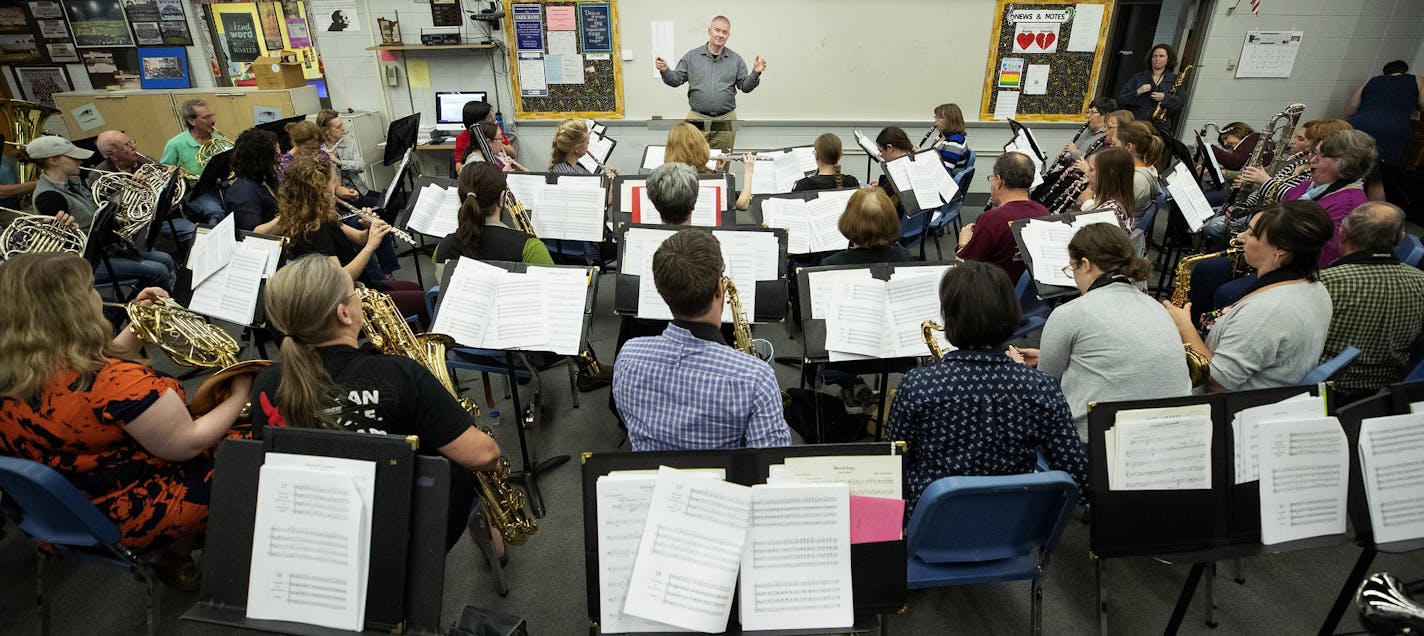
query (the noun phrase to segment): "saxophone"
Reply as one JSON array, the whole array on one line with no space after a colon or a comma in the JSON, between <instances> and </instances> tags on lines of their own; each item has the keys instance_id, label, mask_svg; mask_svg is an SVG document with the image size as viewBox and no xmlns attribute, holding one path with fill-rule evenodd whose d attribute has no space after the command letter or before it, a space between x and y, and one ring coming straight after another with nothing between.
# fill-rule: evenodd
<instances>
[{"instance_id":1,"label":"saxophone","mask_svg":"<svg viewBox=\"0 0 1424 636\"><path fill-rule=\"evenodd\" d=\"M733 320L734 348L748 354L760 358L762 357L756 349L752 336L749 322L741 306L738 290L730 276L723 276L722 280L725 290L725 295Z\"/></svg>"},{"instance_id":2,"label":"saxophone","mask_svg":"<svg viewBox=\"0 0 1424 636\"><path fill-rule=\"evenodd\" d=\"M528 211L519 201L511 191L505 189L504 196L504 207L509 215L514 228L531 236L537 238L537 234Z\"/></svg>"},{"instance_id":3,"label":"saxophone","mask_svg":"<svg viewBox=\"0 0 1424 636\"><path fill-rule=\"evenodd\" d=\"M1175 95L1181 87L1190 71L1195 67L1192 65L1188 65L1179 72L1173 84L1167 95ZM1164 125L1168 123L1166 110L1162 102L1159 101L1151 116L1152 121Z\"/></svg>"},{"instance_id":4,"label":"saxophone","mask_svg":"<svg viewBox=\"0 0 1424 636\"><path fill-rule=\"evenodd\" d=\"M1297 103L1291 105L1285 110L1274 115L1268 122L1266 129L1260 133L1257 143L1242 170L1251 167L1262 168L1262 158L1265 152L1271 151L1274 160L1283 160L1274 150L1285 145L1277 142L1277 124L1282 119L1288 119L1288 125L1282 130L1286 136L1282 137L1285 142L1289 143L1289 135L1293 135L1293 131L1296 123L1305 109L1305 105ZM1247 181L1238 186L1233 186L1228 199L1227 208L1234 208L1242 196L1249 193L1255 189L1255 184Z\"/></svg>"},{"instance_id":5,"label":"saxophone","mask_svg":"<svg viewBox=\"0 0 1424 636\"><path fill-rule=\"evenodd\" d=\"M943 332L944 328L938 322L931 320L926 320L921 323L921 329L922 335L927 345L933 360L937 361L941 360L943 356L943 352L933 331L938 331Z\"/></svg>"},{"instance_id":6,"label":"saxophone","mask_svg":"<svg viewBox=\"0 0 1424 636\"><path fill-rule=\"evenodd\" d=\"M1238 246L1234 238L1231 248L1218 252L1194 255L1182 258L1177 267L1173 293L1169 302L1178 307L1183 307L1187 304L1192 272L1196 265L1208 259L1223 256L1233 259L1233 265L1243 252L1242 248ZM1190 378L1194 387L1204 385L1209 378L1209 361L1200 353L1192 349L1190 345L1183 344Z\"/></svg>"},{"instance_id":7,"label":"saxophone","mask_svg":"<svg viewBox=\"0 0 1424 636\"><path fill-rule=\"evenodd\" d=\"M448 335L431 333L414 334L388 294L367 288L359 290L363 312L366 322L366 334L372 345L385 354L409 357L428 369L474 419L481 413L476 401L458 395L446 361L446 350L455 343ZM525 514L523 493L510 487L508 480L510 469L508 461L502 456L493 470L476 473L485 515L509 545L523 545L538 528L535 521ZM493 435L489 429L482 428L483 432Z\"/></svg>"}]
</instances>

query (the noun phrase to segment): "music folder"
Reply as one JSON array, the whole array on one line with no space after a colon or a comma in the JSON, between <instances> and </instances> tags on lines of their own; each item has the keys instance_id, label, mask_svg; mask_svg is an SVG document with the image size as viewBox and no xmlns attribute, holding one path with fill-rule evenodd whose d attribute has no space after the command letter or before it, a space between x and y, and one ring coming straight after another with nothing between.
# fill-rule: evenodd
<instances>
[{"instance_id":1,"label":"music folder","mask_svg":"<svg viewBox=\"0 0 1424 636\"><path fill-rule=\"evenodd\" d=\"M1081 227L1077 222L1082 216L1102 214L1100 212L1089 211L1085 212L1074 212L1016 220L1009 223L1019 254L1035 287L1038 298L1045 299L1077 294L1079 291L1076 286L1046 283L1040 281L1038 277L1034 276L1035 268L1034 250L1030 248L1023 235L1024 229L1031 222L1056 222L1071 226ZM1064 251L1063 263L1057 268L1068 264L1065 243L1062 247ZM1046 264L1051 268L1053 264Z\"/></svg>"},{"instance_id":2,"label":"music folder","mask_svg":"<svg viewBox=\"0 0 1424 636\"><path fill-rule=\"evenodd\" d=\"M600 124L595 124L589 127L589 142L588 149L584 156L579 158L578 163L591 173L597 174L602 167L607 164L618 141L605 135L607 129Z\"/></svg>"},{"instance_id":3,"label":"music folder","mask_svg":"<svg viewBox=\"0 0 1424 636\"><path fill-rule=\"evenodd\" d=\"M538 299L544 318L539 319L518 311L517 321L525 327L533 325L543 330L542 337L535 337L533 345L501 347L479 342L465 342L459 333L446 333L462 346L487 349L506 349L526 351L543 351L563 355L578 355L586 341L591 317L597 293L598 267L571 265L533 265L521 262L481 261L461 257L448 262L441 281L441 292L433 314L436 324L448 324L440 319L441 311L450 299L455 273L463 263L471 263L477 266L490 266L515 274L527 274L533 270L551 270L562 272L577 270L583 277L584 286L581 292L581 312L570 312L570 305L544 301L551 299L560 300L568 298L546 287ZM493 322L499 311L498 306L489 310L488 324ZM462 323L478 319L470 313L458 320ZM432 325L431 331L441 333Z\"/></svg>"},{"instance_id":4,"label":"music folder","mask_svg":"<svg viewBox=\"0 0 1424 636\"><path fill-rule=\"evenodd\" d=\"M427 187L432 185L448 189L457 187L456 180L442 177L420 176L414 180L414 196L409 196L401 210L397 213L392 226L404 230L418 232L420 231L410 227L409 223L419 198L419 193ZM441 239L445 237L441 236L433 238Z\"/></svg>"},{"instance_id":5,"label":"music folder","mask_svg":"<svg viewBox=\"0 0 1424 636\"><path fill-rule=\"evenodd\" d=\"M897 271L915 272L921 270L923 275L936 275L936 283L945 270L954 266L955 262L916 262L905 263L856 264L797 268L796 273L799 294L799 305L802 318L804 361L809 362L863 362L873 365L882 361L891 367L915 360L919 356L878 357L866 354L849 355L830 352L827 346L828 325L827 316L839 294L844 294L847 286L858 280L890 281ZM919 334L921 320L913 322L912 328ZM878 324L884 331L891 328L882 322ZM936 316L933 320L941 321L942 317Z\"/></svg>"},{"instance_id":6,"label":"music folder","mask_svg":"<svg viewBox=\"0 0 1424 636\"><path fill-rule=\"evenodd\" d=\"M1037 160L1040 164L1046 161L1047 157L1038 143L1035 136L1030 128L1013 119L1007 120L1015 138L1022 136L1026 138Z\"/></svg>"},{"instance_id":7,"label":"music folder","mask_svg":"<svg viewBox=\"0 0 1424 636\"><path fill-rule=\"evenodd\" d=\"M776 254L762 257L774 259L777 275L773 278L758 279L755 286L754 312L747 316L752 323L765 323L778 322L784 317L787 300L787 232L783 229L775 229L739 226L712 230L714 235L726 233L768 233L775 237L777 248ZM644 224L631 224L619 227L618 244L620 267L615 279L615 313L626 316L639 316L639 301L642 284L652 285L654 281L646 280L638 273L641 264L628 261L629 231L646 230L666 232L668 236L685 227L679 226ZM745 300L748 290L739 289L739 293Z\"/></svg>"},{"instance_id":8,"label":"music folder","mask_svg":"<svg viewBox=\"0 0 1424 636\"><path fill-rule=\"evenodd\" d=\"M889 182L899 197L902 206L908 215L934 209L954 199L959 187L944 168L937 152L932 149L926 149L881 163L882 171L890 177Z\"/></svg>"}]
</instances>

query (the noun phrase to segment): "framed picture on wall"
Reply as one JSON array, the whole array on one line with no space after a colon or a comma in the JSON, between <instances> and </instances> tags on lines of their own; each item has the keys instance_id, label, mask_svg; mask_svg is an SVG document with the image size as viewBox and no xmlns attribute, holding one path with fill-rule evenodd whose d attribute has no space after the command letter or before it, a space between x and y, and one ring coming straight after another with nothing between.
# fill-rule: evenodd
<instances>
[{"instance_id":1,"label":"framed picture on wall","mask_svg":"<svg viewBox=\"0 0 1424 636\"><path fill-rule=\"evenodd\" d=\"M53 97L54 93L73 91L73 86L66 69L62 66L13 66L12 70L23 99L53 107L55 103Z\"/></svg>"},{"instance_id":2,"label":"framed picture on wall","mask_svg":"<svg viewBox=\"0 0 1424 636\"><path fill-rule=\"evenodd\" d=\"M113 88L120 89L136 89L141 88L138 59L136 49L130 47L120 48L90 49L81 52L81 57L94 89L101 90Z\"/></svg>"},{"instance_id":3,"label":"framed picture on wall","mask_svg":"<svg viewBox=\"0 0 1424 636\"><path fill-rule=\"evenodd\" d=\"M42 51L34 35L30 33L18 33L14 34L0 34L0 63L5 64L42 62L46 61L46 53Z\"/></svg>"},{"instance_id":4,"label":"framed picture on wall","mask_svg":"<svg viewBox=\"0 0 1424 636\"><path fill-rule=\"evenodd\" d=\"M81 48L90 47L134 46L134 41L129 30L128 24L121 0L64 0L63 4L71 27L74 32L76 45Z\"/></svg>"},{"instance_id":5,"label":"framed picture on wall","mask_svg":"<svg viewBox=\"0 0 1424 636\"><path fill-rule=\"evenodd\" d=\"M48 43L45 45L51 62L58 63L78 63L80 60L75 47L72 43L66 42L64 43Z\"/></svg>"},{"instance_id":6,"label":"framed picture on wall","mask_svg":"<svg viewBox=\"0 0 1424 636\"><path fill-rule=\"evenodd\" d=\"M183 6L182 0L156 0L160 17L159 28L162 34L164 45L169 46L181 45L186 47L194 44L188 28L187 19Z\"/></svg>"},{"instance_id":7,"label":"framed picture on wall","mask_svg":"<svg viewBox=\"0 0 1424 636\"><path fill-rule=\"evenodd\" d=\"M47 1L32 1L28 3L31 13L35 19L63 19L64 13L62 8L57 0L49 0Z\"/></svg>"},{"instance_id":8,"label":"framed picture on wall","mask_svg":"<svg viewBox=\"0 0 1424 636\"><path fill-rule=\"evenodd\" d=\"M186 49L181 47L164 47L160 48L138 48L141 87L145 89L158 88L190 88L191 84Z\"/></svg>"},{"instance_id":9,"label":"framed picture on wall","mask_svg":"<svg viewBox=\"0 0 1424 636\"><path fill-rule=\"evenodd\" d=\"M0 32L7 33L23 33L31 31L31 27L22 6L0 6Z\"/></svg>"},{"instance_id":10,"label":"framed picture on wall","mask_svg":"<svg viewBox=\"0 0 1424 636\"><path fill-rule=\"evenodd\" d=\"M157 46L165 44L158 22L136 22L131 24L136 41L139 46Z\"/></svg>"}]
</instances>

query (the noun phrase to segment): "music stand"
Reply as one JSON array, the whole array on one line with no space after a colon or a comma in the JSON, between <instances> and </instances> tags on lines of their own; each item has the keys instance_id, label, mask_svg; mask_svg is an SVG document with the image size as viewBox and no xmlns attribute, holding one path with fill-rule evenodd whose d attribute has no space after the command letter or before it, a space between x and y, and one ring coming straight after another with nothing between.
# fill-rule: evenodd
<instances>
[{"instance_id":1,"label":"music stand","mask_svg":"<svg viewBox=\"0 0 1424 636\"><path fill-rule=\"evenodd\" d=\"M414 148L417 144L421 115L420 111L393 121L389 126L383 158L383 165L389 166L402 158L406 151Z\"/></svg>"},{"instance_id":2,"label":"music stand","mask_svg":"<svg viewBox=\"0 0 1424 636\"><path fill-rule=\"evenodd\" d=\"M197 182L188 194L189 201L194 200L211 191L218 193L219 197L231 172L231 162L233 150L231 149L213 156L205 166Z\"/></svg>"},{"instance_id":3,"label":"music stand","mask_svg":"<svg viewBox=\"0 0 1424 636\"><path fill-rule=\"evenodd\" d=\"M609 187L612 194L612 204L610 211L615 228L635 224L632 212L634 201L632 197L632 186L646 186L647 175L620 175L612 180ZM699 187L721 184L723 188L723 198L720 213L721 224L717 227L728 228L736 226L735 200L732 176L727 174L715 173L698 176ZM654 210L651 215L640 209L641 224L656 224L660 218ZM629 196L624 196L625 185Z\"/></svg>"},{"instance_id":4,"label":"music stand","mask_svg":"<svg viewBox=\"0 0 1424 636\"><path fill-rule=\"evenodd\" d=\"M103 154L97 149L97 135L81 139L77 139L72 142L75 146L82 149L89 150L94 153L90 158L80 162L81 166L87 168L93 168L105 160ZM1 138L0 142L4 142Z\"/></svg>"},{"instance_id":5,"label":"music stand","mask_svg":"<svg viewBox=\"0 0 1424 636\"><path fill-rule=\"evenodd\" d=\"M777 279L757 280L755 291L755 314L747 317L752 323L775 323L784 318L787 301L787 235L785 229L740 226L731 228L711 228L714 234L721 232L765 232L775 234L778 245L776 260L778 267ZM653 224L629 224L618 229L621 235L618 241L619 261L621 265L615 280L614 309L618 315L637 317L641 284L652 285L652 281L642 281L637 271L639 264L631 263L626 259L627 230L639 228L662 229L675 232L685 227ZM738 290L744 295L746 290Z\"/></svg>"},{"instance_id":6,"label":"music stand","mask_svg":"<svg viewBox=\"0 0 1424 636\"><path fill-rule=\"evenodd\" d=\"M144 251L152 251L166 221L176 240L177 233L169 213L171 209L178 182L181 178L177 170L173 170L169 176L167 182L162 189L155 205L153 217L144 235L143 246Z\"/></svg>"},{"instance_id":7,"label":"music stand","mask_svg":"<svg viewBox=\"0 0 1424 636\"><path fill-rule=\"evenodd\" d=\"M1039 282L1033 275L1033 257L1022 235L1023 229L1032 221L1055 222L1071 223L1079 213L1065 213L1058 215L1048 215L1026 219L1021 219L1009 222L1009 226L1021 260L1035 288L1037 297L1041 300L1071 295L1079 293L1077 287L1053 285Z\"/></svg>"},{"instance_id":8,"label":"music stand","mask_svg":"<svg viewBox=\"0 0 1424 636\"><path fill-rule=\"evenodd\" d=\"M277 136L279 144L283 153L289 151L292 147L290 136L286 130L286 124L307 120L307 115L299 115L257 125L255 128L271 132Z\"/></svg>"},{"instance_id":9,"label":"music stand","mask_svg":"<svg viewBox=\"0 0 1424 636\"><path fill-rule=\"evenodd\" d=\"M1012 118L1007 120L1012 132L1012 138L1016 138L1022 133L1028 140L1032 149L1040 162L1046 162L1047 157L1037 142L1036 138L1030 129Z\"/></svg>"},{"instance_id":10,"label":"music stand","mask_svg":"<svg viewBox=\"0 0 1424 636\"><path fill-rule=\"evenodd\" d=\"M122 193L115 192L96 209L90 225L84 251L82 257L96 269L102 264L109 278L109 283L114 293L114 300L121 302L125 299L106 250L115 240L116 216L121 206L119 199Z\"/></svg>"}]
</instances>

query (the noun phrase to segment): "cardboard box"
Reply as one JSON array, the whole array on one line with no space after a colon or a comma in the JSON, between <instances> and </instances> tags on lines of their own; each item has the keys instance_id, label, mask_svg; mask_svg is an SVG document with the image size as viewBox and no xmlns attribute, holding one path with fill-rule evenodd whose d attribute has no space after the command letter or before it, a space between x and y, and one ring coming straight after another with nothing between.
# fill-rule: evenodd
<instances>
[{"instance_id":1,"label":"cardboard box","mask_svg":"<svg viewBox=\"0 0 1424 636\"><path fill-rule=\"evenodd\" d=\"M259 57L253 63L253 69L258 89L281 89L299 87L305 85L305 80L301 63L294 62L284 62L281 58L273 57Z\"/></svg>"}]
</instances>

